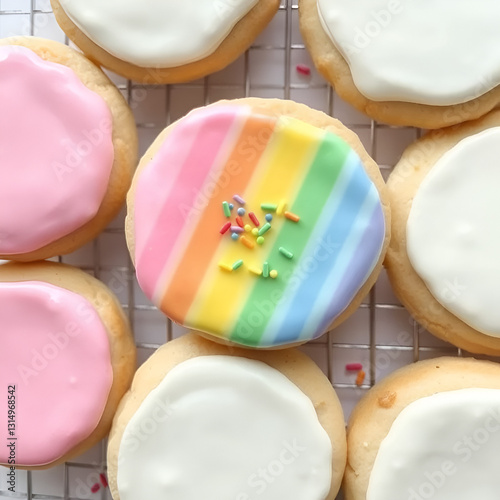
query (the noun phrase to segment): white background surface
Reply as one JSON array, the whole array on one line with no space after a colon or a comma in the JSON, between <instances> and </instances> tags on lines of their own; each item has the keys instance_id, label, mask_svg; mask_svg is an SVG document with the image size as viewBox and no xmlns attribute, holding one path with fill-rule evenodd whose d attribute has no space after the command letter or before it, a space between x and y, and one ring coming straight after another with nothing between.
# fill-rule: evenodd
<instances>
[{"instance_id":1,"label":"white background surface","mask_svg":"<svg viewBox=\"0 0 500 500\"><path fill-rule=\"evenodd\" d=\"M122 78L110 75L130 102L139 128L140 154L144 152L159 132L170 122L182 116L191 109L220 99L248 96L290 98L331 114L341 120L358 134L370 154L376 159L386 177L406 146L418 136L420 131L410 128L393 128L372 122L339 99L314 69L299 32L296 0L282 0L283 4L272 22L247 53L225 70L202 80L180 85L149 87L133 84ZM332 382L342 402L347 419L353 406L374 382L399 367L419 359L457 353L457 349L435 339L417 326L394 298L384 271L375 288L356 313L335 331L301 348L315 360ZM59 260L78 266L99 277L119 296L132 321L141 364L160 345L183 331L166 320L146 299L136 284L130 264L123 234L123 212L95 242ZM89 488L99 481L99 473L105 469L105 442L68 464L28 474L22 470L17 472L17 498L53 498L104 499L111 498L108 489L103 487L94 495ZM54 20L48 0L0 0L0 37L31 34L64 42L68 42ZM359 389L354 383L356 375L345 372L345 363L361 361L367 374L364 386ZM6 495L6 469L0 468L0 498L12 498ZM313 71L309 77L296 72L296 64L307 64Z\"/></svg>"}]
</instances>

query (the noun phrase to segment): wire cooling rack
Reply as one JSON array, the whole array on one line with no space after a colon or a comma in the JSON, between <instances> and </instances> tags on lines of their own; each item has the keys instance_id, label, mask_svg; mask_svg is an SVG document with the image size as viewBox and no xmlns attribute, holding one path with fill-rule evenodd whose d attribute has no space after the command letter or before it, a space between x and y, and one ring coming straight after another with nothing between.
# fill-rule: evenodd
<instances>
[{"instance_id":1,"label":"wire cooling rack","mask_svg":"<svg viewBox=\"0 0 500 500\"><path fill-rule=\"evenodd\" d=\"M421 135L418 129L389 127L370 120L343 102L316 72L300 36L298 21L297 0L283 0L280 10L265 31L245 54L225 70L200 80L184 84L161 86L143 86L109 74L128 101L134 113L139 131L141 154L145 151L159 132L167 125L187 113L190 109L222 99L250 96L284 98L302 102L336 117L357 133L368 151L381 167L382 174L386 177L406 146ZM434 338L413 321L394 296L384 271L375 287L357 311L336 330L300 348L314 359L331 381L340 398L347 418L359 398L380 378L402 366L418 360L443 355L463 355L459 350ZM92 243L72 254L58 259L81 268L102 280L118 295L134 329L141 364L161 345L185 332L168 320L147 300L138 287L125 244L123 225L125 213L123 213ZM45 471L28 472L17 471L15 495L7 491L6 469L0 469L0 498L45 499L90 499L103 500L111 498L106 482L106 441L71 462ZM68 44L68 40L56 23L48 0L0 0L0 37L31 35L53 39ZM345 372L345 364L352 362L362 363L367 377L361 387L355 384L356 375ZM296 69L297 63L311 67L311 75L300 74Z\"/></svg>"}]
</instances>

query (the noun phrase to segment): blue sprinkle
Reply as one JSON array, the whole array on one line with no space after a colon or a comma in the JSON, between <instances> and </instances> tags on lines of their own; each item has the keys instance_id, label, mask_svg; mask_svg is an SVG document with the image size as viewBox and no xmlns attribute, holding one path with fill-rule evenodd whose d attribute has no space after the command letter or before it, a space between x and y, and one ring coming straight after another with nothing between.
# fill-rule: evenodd
<instances>
[{"instance_id":1,"label":"blue sprinkle","mask_svg":"<svg viewBox=\"0 0 500 500\"><path fill-rule=\"evenodd\" d=\"M265 215L265 219L267 222L271 222L273 218L273 216L272 215L268 213L268 214Z\"/></svg>"},{"instance_id":2,"label":"blue sprinkle","mask_svg":"<svg viewBox=\"0 0 500 500\"><path fill-rule=\"evenodd\" d=\"M244 216L245 214L246 213L244 208L240 207L241 208L238 208L237 212L239 216Z\"/></svg>"},{"instance_id":3,"label":"blue sprinkle","mask_svg":"<svg viewBox=\"0 0 500 500\"><path fill-rule=\"evenodd\" d=\"M234 209L234 204L230 203L229 205L229 209L232 210Z\"/></svg>"},{"instance_id":4,"label":"blue sprinkle","mask_svg":"<svg viewBox=\"0 0 500 500\"><path fill-rule=\"evenodd\" d=\"M239 235L237 233L233 233L232 232L231 237L234 241L237 241L239 239Z\"/></svg>"}]
</instances>

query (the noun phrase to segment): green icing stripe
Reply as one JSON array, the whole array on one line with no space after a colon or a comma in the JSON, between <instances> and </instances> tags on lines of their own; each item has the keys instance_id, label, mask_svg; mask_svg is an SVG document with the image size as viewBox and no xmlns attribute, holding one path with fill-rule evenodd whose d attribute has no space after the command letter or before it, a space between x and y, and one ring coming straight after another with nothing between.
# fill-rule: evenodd
<instances>
[{"instance_id":1,"label":"green icing stripe","mask_svg":"<svg viewBox=\"0 0 500 500\"><path fill-rule=\"evenodd\" d=\"M258 346L267 325L275 309L275 305L283 295L289 279L303 252L314 229L316 223L330 195L350 151L350 147L343 140L331 133L326 133L315 157L311 164L303 185L290 210L301 218L299 223L284 224L272 249L266 259L270 265L270 269L278 269L279 275L276 280L269 278L260 278L254 287L241 312L229 339L250 346ZM284 257L279 250L280 246L290 250L295 256L290 260Z\"/></svg>"}]
</instances>

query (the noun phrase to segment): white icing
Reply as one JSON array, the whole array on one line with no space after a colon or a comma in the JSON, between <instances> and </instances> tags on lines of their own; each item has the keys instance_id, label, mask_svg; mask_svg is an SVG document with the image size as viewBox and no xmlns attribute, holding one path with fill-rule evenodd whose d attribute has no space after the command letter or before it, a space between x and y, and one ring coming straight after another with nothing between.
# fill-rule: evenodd
<instances>
[{"instance_id":1,"label":"white icing","mask_svg":"<svg viewBox=\"0 0 500 500\"><path fill-rule=\"evenodd\" d=\"M117 479L118 489L121 500L163 500L170 498L177 500L250 500L256 498L263 500L324 500L330 489L332 465L332 447L329 437L319 422L313 405L309 398L281 373L263 363L243 358L224 356L209 356L195 358L180 364L169 372L159 385L149 394L127 424L119 450Z\"/></svg>"},{"instance_id":2,"label":"white icing","mask_svg":"<svg viewBox=\"0 0 500 500\"><path fill-rule=\"evenodd\" d=\"M500 489L499 458L500 442L500 390L490 389L465 389L440 393L417 400L406 407L396 419L378 451L371 474L366 499L371 500L467 500L474 498L482 500L498 500Z\"/></svg>"},{"instance_id":3,"label":"white icing","mask_svg":"<svg viewBox=\"0 0 500 500\"><path fill-rule=\"evenodd\" d=\"M95 43L119 59L143 67L159 67L164 68L178 66L202 59L213 53L240 19L244 17L258 2L258 0L129 0L60 0L60 4L70 19Z\"/></svg>"},{"instance_id":4,"label":"white icing","mask_svg":"<svg viewBox=\"0 0 500 500\"><path fill-rule=\"evenodd\" d=\"M498 302L500 289L500 126L464 139L449 151L436 163L420 185L414 198L407 224L407 251L411 264L438 302L460 319L477 330L493 337L500 337L500 308Z\"/></svg>"},{"instance_id":5,"label":"white icing","mask_svg":"<svg viewBox=\"0 0 500 500\"><path fill-rule=\"evenodd\" d=\"M448 105L466 102L485 93L500 84L500 51L495 49L500 45L500 1L491 0L318 0L318 11L325 31L347 60L357 89L366 97L375 101L400 101L434 105Z\"/></svg>"}]
</instances>

